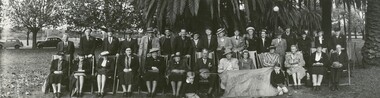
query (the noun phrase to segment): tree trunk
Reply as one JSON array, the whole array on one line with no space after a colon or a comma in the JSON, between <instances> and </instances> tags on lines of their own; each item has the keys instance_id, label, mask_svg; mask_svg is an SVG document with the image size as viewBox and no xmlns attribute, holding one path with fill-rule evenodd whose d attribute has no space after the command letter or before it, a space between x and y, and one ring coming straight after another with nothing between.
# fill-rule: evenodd
<instances>
[{"instance_id":1,"label":"tree trunk","mask_svg":"<svg viewBox=\"0 0 380 98\"><path fill-rule=\"evenodd\" d=\"M321 27L325 34L328 39L331 37L331 30L332 24L331 26L332 20L331 21L332 7L332 0L321 0L322 14L322 22Z\"/></svg>"},{"instance_id":2,"label":"tree trunk","mask_svg":"<svg viewBox=\"0 0 380 98\"><path fill-rule=\"evenodd\" d=\"M29 39L30 31L27 31L27 46L29 46Z\"/></svg>"},{"instance_id":3,"label":"tree trunk","mask_svg":"<svg viewBox=\"0 0 380 98\"><path fill-rule=\"evenodd\" d=\"M33 28L29 31L31 31L33 36L32 39L32 49L37 49L37 44L36 46L37 40L37 34L40 29L41 28Z\"/></svg>"},{"instance_id":4,"label":"tree trunk","mask_svg":"<svg viewBox=\"0 0 380 98\"><path fill-rule=\"evenodd\" d=\"M368 0L368 5L365 19L366 24L365 25L365 41L364 45L362 49L363 61L363 65L380 65L380 22L380 0Z\"/></svg>"}]
</instances>

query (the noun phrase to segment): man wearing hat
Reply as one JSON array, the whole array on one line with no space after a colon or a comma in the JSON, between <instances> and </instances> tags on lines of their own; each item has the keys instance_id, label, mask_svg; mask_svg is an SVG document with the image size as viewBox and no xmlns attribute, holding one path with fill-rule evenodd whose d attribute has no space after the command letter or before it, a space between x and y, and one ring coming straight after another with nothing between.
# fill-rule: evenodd
<instances>
[{"instance_id":1,"label":"man wearing hat","mask_svg":"<svg viewBox=\"0 0 380 98\"><path fill-rule=\"evenodd\" d=\"M67 73L69 69L68 63L69 62L64 59L65 53L61 52L58 52L56 56L59 59L54 59L51 63L49 78L49 84L52 84L53 92L55 97L60 98L62 96L61 91L61 87L62 83L66 83L62 81L66 81L63 79L67 79L68 75Z\"/></svg>"},{"instance_id":2,"label":"man wearing hat","mask_svg":"<svg viewBox=\"0 0 380 98\"><path fill-rule=\"evenodd\" d=\"M85 33L85 36L82 36L80 39L79 45L79 49L80 53L86 56L88 55L92 55L90 56L94 55L96 47L96 41L94 37L92 36L91 35L92 30L90 29L86 29L84 33Z\"/></svg>"},{"instance_id":3,"label":"man wearing hat","mask_svg":"<svg viewBox=\"0 0 380 98\"><path fill-rule=\"evenodd\" d=\"M165 32L164 30L165 36L160 38L160 45L161 55L165 55L167 56L173 54L173 50L174 46L173 45L175 36L172 33L169 28L165 28Z\"/></svg>"},{"instance_id":4,"label":"man wearing hat","mask_svg":"<svg viewBox=\"0 0 380 98\"><path fill-rule=\"evenodd\" d=\"M119 45L119 40L118 38L113 36L113 32L114 33L112 29L108 28L110 29L107 29L107 36L108 37L104 38L102 45L103 49L102 47L102 51L108 51L110 55L116 55L118 53Z\"/></svg>"},{"instance_id":5,"label":"man wearing hat","mask_svg":"<svg viewBox=\"0 0 380 98\"><path fill-rule=\"evenodd\" d=\"M260 34L261 34L261 37L256 40L257 50L258 54L268 52L268 49L271 44L271 40L269 38L268 39L266 35L266 31L267 30L263 29Z\"/></svg>"},{"instance_id":6,"label":"man wearing hat","mask_svg":"<svg viewBox=\"0 0 380 98\"><path fill-rule=\"evenodd\" d=\"M65 34L63 34L62 41L60 41L57 45L58 52L61 52L65 54L69 54L70 56L69 55L70 60L72 60L74 56L73 53L74 55L75 49L74 44L73 42L68 40L68 36L65 32Z\"/></svg>"},{"instance_id":7,"label":"man wearing hat","mask_svg":"<svg viewBox=\"0 0 380 98\"><path fill-rule=\"evenodd\" d=\"M296 34L292 33L290 27L286 27L285 32L282 36L285 40L286 39L287 44L287 48L286 51L290 51L290 47L291 45L295 45L296 44L297 36Z\"/></svg>"},{"instance_id":8,"label":"man wearing hat","mask_svg":"<svg viewBox=\"0 0 380 98\"><path fill-rule=\"evenodd\" d=\"M285 55L287 47L287 41L281 37L282 35L282 33L278 33L280 32L276 33L276 38L272 40L271 46L272 45L276 47L276 48L275 52L279 54L280 56L280 62L281 62L285 61L283 59Z\"/></svg>"},{"instance_id":9,"label":"man wearing hat","mask_svg":"<svg viewBox=\"0 0 380 98\"><path fill-rule=\"evenodd\" d=\"M272 67L276 65L280 65L283 63L281 62L280 61L280 56L279 54L275 52L276 48L276 46L270 46L269 48L269 52L263 54L262 58L263 62L263 66L261 67Z\"/></svg>"},{"instance_id":10,"label":"man wearing hat","mask_svg":"<svg viewBox=\"0 0 380 98\"><path fill-rule=\"evenodd\" d=\"M209 50L210 53L216 51L218 43L217 42L217 37L214 35L212 35L212 32L210 28L207 28L205 31L205 36L203 36L201 37L201 41L200 45L201 43L200 47L201 45L200 49L205 49Z\"/></svg>"},{"instance_id":11,"label":"man wearing hat","mask_svg":"<svg viewBox=\"0 0 380 98\"><path fill-rule=\"evenodd\" d=\"M333 36L331 42L333 42L329 45L331 45L329 48L329 50L335 50L335 46L339 44L340 45L341 45L343 49L346 49L346 39L345 35L343 35L341 34L341 30L338 28L336 28L334 29L335 33L334 35L336 36Z\"/></svg>"},{"instance_id":12,"label":"man wearing hat","mask_svg":"<svg viewBox=\"0 0 380 98\"><path fill-rule=\"evenodd\" d=\"M218 60L222 59L224 51L227 49L231 49L232 47L231 41L230 38L225 36L225 29L223 28L219 28L217 31L218 39L217 37L218 42L217 40L218 46L216 52L217 60Z\"/></svg>"},{"instance_id":13,"label":"man wearing hat","mask_svg":"<svg viewBox=\"0 0 380 98\"><path fill-rule=\"evenodd\" d=\"M154 38L154 33L155 33L152 28L147 28L147 35L143 36L140 41L139 46L140 44L138 54L139 54L141 61L141 66L144 67L146 62L146 57L150 56L148 54L148 53L150 49L155 48L160 48L159 39L155 37Z\"/></svg>"},{"instance_id":14,"label":"man wearing hat","mask_svg":"<svg viewBox=\"0 0 380 98\"><path fill-rule=\"evenodd\" d=\"M257 37L257 34L255 34L255 29L252 27L247 27L246 32L247 30L247 40L246 38L247 46L247 50L250 51L256 51L256 45L255 45Z\"/></svg>"},{"instance_id":15,"label":"man wearing hat","mask_svg":"<svg viewBox=\"0 0 380 98\"><path fill-rule=\"evenodd\" d=\"M125 37L124 41L122 41L120 46L119 53L122 54L124 53L126 48L131 48L132 52L132 54L137 54L138 52L138 44L137 39L133 38L132 37L132 32L127 32Z\"/></svg>"},{"instance_id":16,"label":"man wearing hat","mask_svg":"<svg viewBox=\"0 0 380 98\"><path fill-rule=\"evenodd\" d=\"M186 35L186 29L181 29L181 32L179 32L180 36L175 38L174 47L174 51L176 54L180 54L182 56L190 57L191 51L191 42L190 37L189 39Z\"/></svg>"},{"instance_id":17,"label":"man wearing hat","mask_svg":"<svg viewBox=\"0 0 380 98\"><path fill-rule=\"evenodd\" d=\"M146 84L148 92L148 97L154 97L156 93L156 89L158 82L161 79L165 76L166 62L163 57L159 57L158 54L159 51L161 51L157 48L152 48L149 52L151 55L151 57L148 57L146 61L146 66L144 70L143 78L146 82Z\"/></svg>"}]
</instances>

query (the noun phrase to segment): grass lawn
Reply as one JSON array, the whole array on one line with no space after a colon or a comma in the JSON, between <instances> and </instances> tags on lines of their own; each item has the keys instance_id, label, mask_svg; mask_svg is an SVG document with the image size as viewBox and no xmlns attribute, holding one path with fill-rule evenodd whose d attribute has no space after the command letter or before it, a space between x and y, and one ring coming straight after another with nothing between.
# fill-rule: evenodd
<instances>
[{"instance_id":1,"label":"grass lawn","mask_svg":"<svg viewBox=\"0 0 380 98\"><path fill-rule=\"evenodd\" d=\"M0 98L9 98L7 97L16 98L52 98L52 94L43 94L41 91L41 86L43 85L43 81L48 74L51 60L51 55L56 53L54 49L32 50L24 50L0 50ZM380 72L380 67L371 67L364 69L356 69L352 71L352 86L343 86L340 91L330 91L327 86L323 86L322 90L317 92L313 91L309 88L303 87L303 89L297 90L293 90L290 86L291 95L276 96L275 98L344 98L342 97L351 98L377 98L380 94L380 81L379 83L380 75L377 73ZM120 94L113 96L111 95L105 96L110 98L115 97L121 97ZM135 94L134 97L144 97L144 94L140 95ZM168 96L158 96L158 98L165 98ZM90 98L95 96L89 95L84 96ZM66 92L65 97L68 97Z\"/></svg>"}]
</instances>

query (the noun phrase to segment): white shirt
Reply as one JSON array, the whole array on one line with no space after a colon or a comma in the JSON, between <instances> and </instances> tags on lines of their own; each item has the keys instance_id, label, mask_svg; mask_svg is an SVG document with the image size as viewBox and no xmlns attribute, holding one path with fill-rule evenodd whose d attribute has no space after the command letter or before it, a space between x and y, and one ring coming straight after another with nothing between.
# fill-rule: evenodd
<instances>
[{"instance_id":1,"label":"white shirt","mask_svg":"<svg viewBox=\"0 0 380 98\"><path fill-rule=\"evenodd\" d=\"M324 43L322 42L323 38L322 35L321 37L320 35L319 40L320 44Z\"/></svg>"},{"instance_id":2,"label":"white shirt","mask_svg":"<svg viewBox=\"0 0 380 98\"><path fill-rule=\"evenodd\" d=\"M195 46L197 46L197 45L199 41L198 40L200 39L194 39Z\"/></svg>"},{"instance_id":3,"label":"white shirt","mask_svg":"<svg viewBox=\"0 0 380 98\"><path fill-rule=\"evenodd\" d=\"M104 67L105 67L107 62L107 60L103 60L102 64L100 65Z\"/></svg>"},{"instance_id":4,"label":"white shirt","mask_svg":"<svg viewBox=\"0 0 380 98\"><path fill-rule=\"evenodd\" d=\"M319 53L317 52L316 54L315 61L319 61L322 57L321 58L322 54L323 53Z\"/></svg>"}]
</instances>

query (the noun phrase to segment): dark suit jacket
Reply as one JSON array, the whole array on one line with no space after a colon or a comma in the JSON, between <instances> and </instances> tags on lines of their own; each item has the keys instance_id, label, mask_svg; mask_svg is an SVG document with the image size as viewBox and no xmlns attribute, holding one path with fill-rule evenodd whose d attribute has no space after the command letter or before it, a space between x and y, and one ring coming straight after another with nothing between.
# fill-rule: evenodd
<instances>
[{"instance_id":1,"label":"dark suit jacket","mask_svg":"<svg viewBox=\"0 0 380 98\"><path fill-rule=\"evenodd\" d=\"M50 74L53 74L55 70L56 71L62 71L63 74L61 75L68 76L68 73L67 75L69 67L68 62L69 61L63 60L62 61L62 68L63 69L59 70L58 69L59 60L57 59L56 59L52 61L51 64L50 70Z\"/></svg>"},{"instance_id":2,"label":"dark suit jacket","mask_svg":"<svg viewBox=\"0 0 380 98\"><path fill-rule=\"evenodd\" d=\"M198 73L199 73L199 70L202 69L209 69L209 71L213 73L217 73L217 69L218 69L216 65L215 66L211 59L208 58L206 61L206 63L203 62L203 58L199 58L197 61L196 65L194 67L194 71ZM211 66L213 67L209 67L209 64L213 65Z\"/></svg>"},{"instance_id":3,"label":"dark suit jacket","mask_svg":"<svg viewBox=\"0 0 380 98\"><path fill-rule=\"evenodd\" d=\"M189 54L190 56L191 52L191 42L190 38L186 37L184 38L186 39L181 39L183 38L179 36L175 38L174 47L174 52L180 52L181 55L185 55Z\"/></svg>"},{"instance_id":4,"label":"dark suit jacket","mask_svg":"<svg viewBox=\"0 0 380 98\"><path fill-rule=\"evenodd\" d=\"M80 39L79 45L79 49L81 53L85 55L94 54L96 47L96 41L94 37L90 36L88 40L86 37L87 36L82 36Z\"/></svg>"},{"instance_id":5,"label":"dark suit jacket","mask_svg":"<svg viewBox=\"0 0 380 98\"><path fill-rule=\"evenodd\" d=\"M342 51L340 55L336 52L332 54L331 55L331 62L338 62L344 65L343 66L342 68L345 69L347 68L348 62L348 57L347 53Z\"/></svg>"},{"instance_id":6,"label":"dark suit jacket","mask_svg":"<svg viewBox=\"0 0 380 98\"><path fill-rule=\"evenodd\" d=\"M92 60L90 59L84 59L82 69L85 70L86 75L87 74L91 74L92 72L92 68L91 63L92 65ZM79 59L75 59L74 62L73 67L72 65L70 70L72 71L69 73L72 73L76 71L78 71L79 65Z\"/></svg>"},{"instance_id":7,"label":"dark suit jacket","mask_svg":"<svg viewBox=\"0 0 380 98\"><path fill-rule=\"evenodd\" d=\"M138 74L138 70L140 66L139 63L139 58L137 56L133 55L131 55L131 57L130 68L131 68L133 73L136 75ZM117 65L118 67L117 69L118 73L123 72L123 68L124 69L127 67L125 66L126 60L125 62L126 55L121 55L117 58L119 58L118 61Z\"/></svg>"},{"instance_id":8,"label":"dark suit jacket","mask_svg":"<svg viewBox=\"0 0 380 98\"><path fill-rule=\"evenodd\" d=\"M120 47L119 52L121 54L125 53L125 49L127 48L131 48L132 52L132 53L137 54L138 52L138 48L139 50L138 45L137 39L130 38L132 39L129 41L127 40L129 39L126 39L120 43Z\"/></svg>"},{"instance_id":9,"label":"dark suit jacket","mask_svg":"<svg viewBox=\"0 0 380 98\"><path fill-rule=\"evenodd\" d=\"M322 58L318 61L315 60L316 56L316 52L314 53L312 53L312 54L309 61L310 63L309 62L310 66L313 66L313 64L319 62L325 64L323 66L327 68L328 68L329 64L330 66L329 62L330 64L329 59L326 54L327 53L322 53Z\"/></svg>"},{"instance_id":10,"label":"dark suit jacket","mask_svg":"<svg viewBox=\"0 0 380 98\"><path fill-rule=\"evenodd\" d=\"M304 38L306 39L300 38L299 38L297 42L299 43L297 44L299 48L299 50L300 50L304 53L309 53L312 46L311 43L311 39L308 37ZM311 54L306 54L309 55Z\"/></svg>"},{"instance_id":11,"label":"dark suit jacket","mask_svg":"<svg viewBox=\"0 0 380 98\"><path fill-rule=\"evenodd\" d=\"M200 38L199 40L198 38L198 42L196 46L195 43L195 42L192 38L191 43L191 48L193 49L190 49L194 52L201 52L202 50L202 49L201 46L202 48L201 43L202 43Z\"/></svg>"},{"instance_id":12,"label":"dark suit jacket","mask_svg":"<svg viewBox=\"0 0 380 98\"><path fill-rule=\"evenodd\" d=\"M165 52L169 52L171 54L173 54L173 50L175 46L174 45L175 37L171 36L170 35L170 39L169 43L170 41L169 45L165 45L164 46L166 39L167 41L166 36L162 37L159 39L159 40L161 51L162 54L163 50L167 50L169 48L172 50L168 51ZM171 46L169 47L164 47L166 46Z\"/></svg>"},{"instance_id":13,"label":"dark suit jacket","mask_svg":"<svg viewBox=\"0 0 380 98\"><path fill-rule=\"evenodd\" d=\"M285 84L285 76L283 72L281 70L279 74L275 74L277 73L273 70L271 73L270 78L270 82L273 87L277 87L279 83L280 84Z\"/></svg>"},{"instance_id":14,"label":"dark suit jacket","mask_svg":"<svg viewBox=\"0 0 380 98\"><path fill-rule=\"evenodd\" d=\"M111 54L109 55L115 55L117 52L118 54L119 42L118 38L114 37L113 36L112 41L113 42L109 43L108 38L108 37L104 39L102 45L103 49L102 47L102 51L107 51Z\"/></svg>"},{"instance_id":15,"label":"dark suit jacket","mask_svg":"<svg viewBox=\"0 0 380 98\"><path fill-rule=\"evenodd\" d=\"M65 42L61 41L57 44L57 48L59 52L62 52L66 54L69 54L73 55L75 51L74 43L72 41L68 41L68 45L65 49L64 43Z\"/></svg>"},{"instance_id":16,"label":"dark suit jacket","mask_svg":"<svg viewBox=\"0 0 380 98\"><path fill-rule=\"evenodd\" d=\"M175 64L177 63L173 60L169 62L169 65L166 71L167 71L167 74L170 74L173 69L175 69L189 71L190 69L187 63L183 60L180 61L179 64Z\"/></svg>"},{"instance_id":17,"label":"dark suit jacket","mask_svg":"<svg viewBox=\"0 0 380 98\"><path fill-rule=\"evenodd\" d=\"M320 45L323 47L321 48L328 48L329 45L326 37L323 36L322 40L322 44L321 45L318 35L316 38L315 36L315 40L314 43L315 41L315 46Z\"/></svg>"},{"instance_id":18,"label":"dark suit jacket","mask_svg":"<svg viewBox=\"0 0 380 98\"><path fill-rule=\"evenodd\" d=\"M162 75L166 74L165 73L166 67L165 63L166 65L166 62L163 57L159 57L155 59L152 57L148 57L147 59L146 68L145 66L145 71L152 70L152 67L157 67L159 69L159 73Z\"/></svg>"},{"instance_id":19,"label":"dark suit jacket","mask_svg":"<svg viewBox=\"0 0 380 98\"><path fill-rule=\"evenodd\" d=\"M200 43L198 43L200 47L199 48L200 50L205 49L209 50L210 51L216 51L217 47L218 47L218 43L217 38L215 35L211 35L211 39L209 43L208 40L209 42L207 35L203 35L205 36L200 37Z\"/></svg>"},{"instance_id":20,"label":"dark suit jacket","mask_svg":"<svg viewBox=\"0 0 380 98\"><path fill-rule=\"evenodd\" d=\"M337 38L336 36L332 36L331 44L330 49L334 49L335 50L336 45L339 44L343 47L341 48L346 48L346 40L345 35L341 35Z\"/></svg>"},{"instance_id":21,"label":"dark suit jacket","mask_svg":"<svg viewBox=\"0 0 380 98\"><path fill-rule=\"evenodd\" d=\"M271 40L273 39L265 38L265 42L263 46L263 42L262 38L258 38L256 41L257 49L256 49L258 53L262 53L267 52L269 51L268 47L269 48L271 44Z\"/></svg>"},{"instance_id":22,"label":"dark suit jacket","mask_svg":"<svg viewBox=\"0 0 380 98\"><path fill-rule=\"evenodd\" d=\"M282 38L286 39L287 44L287 48L286 51L290 51L290 46L293 45L297 44L296 40L297 42L297 38L296 34L292 33L291 32L288 36L285 32L282 36Z\"/></svg>"}]
</instances>

